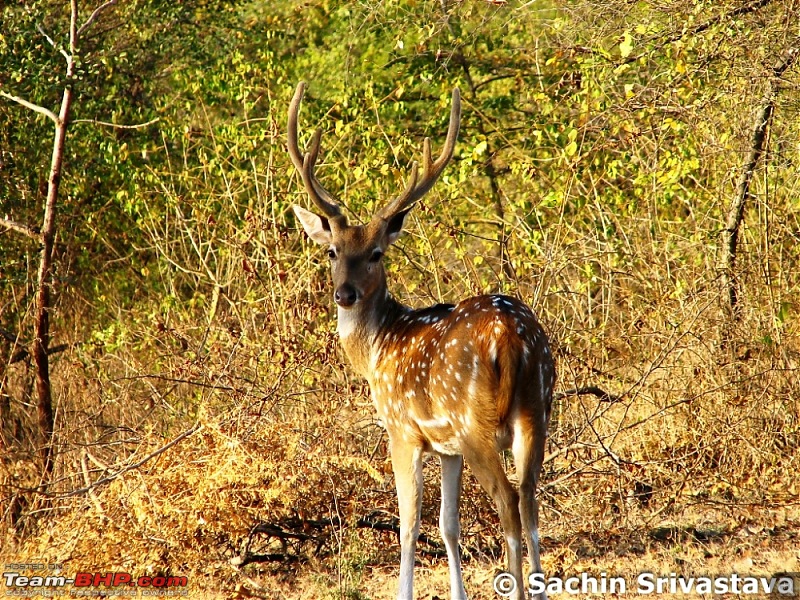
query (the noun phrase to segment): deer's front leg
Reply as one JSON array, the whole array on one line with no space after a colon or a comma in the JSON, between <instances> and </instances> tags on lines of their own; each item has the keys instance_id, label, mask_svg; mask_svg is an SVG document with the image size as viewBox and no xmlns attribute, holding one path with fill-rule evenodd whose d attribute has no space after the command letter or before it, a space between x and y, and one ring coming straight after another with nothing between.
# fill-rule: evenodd
<instances>
[{"instance_id":1,"label":"deer's front leg","mask_svg":"<svg viewBox=\"0 0 800 600\"><path fill-rule=\"evenodd\" d=\"M400 522L401 555L398 600L413 600L413 573L415 561L415 550L420 528L420 517L422 497L423 474L422 470L423 462L423 450L402 440L390 439L390 450L397 491Z\"/></svg>"}]
</instances>

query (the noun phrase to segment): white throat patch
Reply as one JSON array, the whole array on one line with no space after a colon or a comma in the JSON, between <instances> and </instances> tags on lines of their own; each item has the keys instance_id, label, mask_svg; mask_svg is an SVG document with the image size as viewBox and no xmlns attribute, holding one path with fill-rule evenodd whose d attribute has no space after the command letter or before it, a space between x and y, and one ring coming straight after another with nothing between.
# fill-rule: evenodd
<instances>
[{"instance_id":1,"label":"white throat patch","mask_svg":"<svg viewBox=\"0 0 800 600\"><path fill-rule=\"evenodd\" d=\"M353 334L358 326L358 319L354 310L338 307L337 322L337 329L338 333L341 338L346 338Z\"/></svg>"}]
</instances>

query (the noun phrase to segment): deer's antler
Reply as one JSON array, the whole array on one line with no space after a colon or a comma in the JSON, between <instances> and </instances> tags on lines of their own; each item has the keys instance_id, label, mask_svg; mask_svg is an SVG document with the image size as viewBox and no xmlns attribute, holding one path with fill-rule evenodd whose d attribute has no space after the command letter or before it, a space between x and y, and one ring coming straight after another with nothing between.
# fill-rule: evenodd
<instances>
[{"instance_id":1,"label":"deer's antler","mask_svg":"<svg viewBox=\"0 0 800 600\"><path fill-rule=\"evenodd\" d=\"M301 175L307 193L316 206L328 217L335 217L341 215L341 208L335 199L317 180L315 174L315 166L320 147L321 129L317 129L311 138L309 151L305 153L300 152L298 141L297 126L299 109L306 87L305 82L299 82L289 108L288 114L287 133L288 150L293 163Z\"/></svg>"},{"instance_id":2,"label":"deer's antler","mask_svg":"<svg viewBox=\"0 0 800 600\"><path fill-rule=\"evenodd\" d=\"M449 125L446 139L440 155L434 162L431 158L431 145L430 138L425 138L423 145L423 169L422 178L418 179L418 162L412 163L410 174L404 191L378 212L378 216L386 220L411 207L429 191L440 176L445 167L452 158L460 126L461 106L459 88L453 88L451 111Z\"/></svg>"}]
</instances>

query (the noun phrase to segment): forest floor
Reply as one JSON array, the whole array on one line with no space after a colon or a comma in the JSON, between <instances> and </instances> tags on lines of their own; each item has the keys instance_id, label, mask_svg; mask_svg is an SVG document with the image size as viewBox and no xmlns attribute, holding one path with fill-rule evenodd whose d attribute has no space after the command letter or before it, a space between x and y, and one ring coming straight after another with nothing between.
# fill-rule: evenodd
<instances>
[{"instance_id":1,"label":"forest floor","mask_svg":"<svg viewBox=\"0 0 800 600\"><path fill-rule=\"evenodd\" d=\"M777 511L755 507L728 507L695 509L682 515L680 520L664 521L645 529L633 531L623 528L589 531L574 531L565 523L543 523L542 560L549 585L564 585L568 578L579 578L568 585L580 593L549 593L550 598L593 598L653 596L671 596L709 598L759 598L800 597L800 506ZM239 595L281 600L315 600L320 598L394 599L398 580L399 545L396 552L387 551L384 564L373 563L355 568L352 560L344 560L333 566L329 563L310 563L297 568L273 568L271 572L250 573L237 588ZM447 559L422 557L418 554L415 576L415 595L420 600L443 600L449 596ZM501 597L494 589L494 579L504 570L502 561L479 558L464 560L465 588L473 600L495 600ZM741 593L705 593L699 578L725 579L730 591L737 585ZM791 582L791 593L777 593L777 584L782 576ZM753 580L744 581L746 577L755 578L758 591L752 591ZM775 578L773 592L763 590ZM681 590L682 584L692 590L688 594ZM622 578L624 589L613 578ZM587 583L582 588L584 573Z\"/></svg>"}]
</instances>

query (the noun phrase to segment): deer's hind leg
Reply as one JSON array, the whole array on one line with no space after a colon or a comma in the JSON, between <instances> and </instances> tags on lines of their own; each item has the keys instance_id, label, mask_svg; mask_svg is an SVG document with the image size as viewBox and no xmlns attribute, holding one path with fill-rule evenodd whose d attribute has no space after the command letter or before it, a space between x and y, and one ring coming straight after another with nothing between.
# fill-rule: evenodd
<instances>
[{"instance_id":1,"label":"deer's hind leg","mask_svg":"<svg viewBox=\"0 0 800 600\"><path fill-rule=\"evenodd\" d=\"M500 520L505 534L507 563L507 570L516 578L517 586L514 600L525 600L526 583L523 579L522 562L521 522L519 508L519 495L506 476L500 456L494 449L494 439L483 443L475 443L463 447L464 457L481 485L495 502Z\"/></svg>"},{"instance_id":2,"label":"deer's hind leg","mask_svg":"<svg viewBox=\"0 0 800 600\"><path fill-rule=\"evenodd\" d=\"M544 455L552 392L552 375L547 366L540 366L532 387L525 389L532 396L521 410L513 424L513 436L512 449L520 490L519 507L523 532L528 548L531 573L542 573L538 525L539 509L536 494ZM542 593L539 600L546 600L546 594Z\"/></svg>"}]
</instances>

